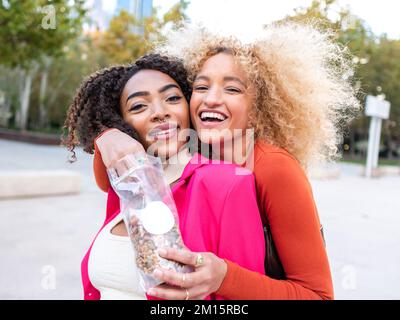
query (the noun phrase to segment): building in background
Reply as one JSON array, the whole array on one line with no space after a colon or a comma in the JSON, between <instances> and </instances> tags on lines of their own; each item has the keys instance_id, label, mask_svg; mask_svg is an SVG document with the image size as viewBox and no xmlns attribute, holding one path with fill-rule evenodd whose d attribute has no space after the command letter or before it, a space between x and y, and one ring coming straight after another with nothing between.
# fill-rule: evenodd
<instances>
[{"instance_id":1,"label":"building in background","mask_svg":"<svg viewBox=\"0 0 400 320\"><path fill-rule=\"evenodd\" d=\"M151 0L136 0L134 1L135 3L135 15L138 20L141 20L152 15L153 5L153 1Z\"/></svg>"},{"instance_id":2,"label":"building in background","mask_svg":"<svg viewBox=\"0 0 400 320\"><path fill-rule=\"evenodd\" d=\"M108 28L110 22L113 17L118 15L123 10L124 10L133 15L140 21L147 17L149 17L152 15L153 5L153 0L116 0L112 1L108 0L94 0L89 9L89 16L90 20L89 27L90 30L98 30L102 31ZM133 32L143 33L143 28L139 28Z\"/></svg>"},{"instance_id":3,"label":"building in background","mask_svg":"<svg viewBox=\"0 0 400 320\"><path fill-rule=\"evenodd\" d=\"M101 0L95 0L93 4L89 8L89 10L88 14L90 19L89 25L89 29L92 30L102 30L106 29L109 23L110 18L109 15L103 6L103 1Z\"/></svg>"},{"instance_id":4,"label":"building in background","mask_svg":"<svg viewBox=\"0 0 400 320\"><path fill-rule=\"evenodd\" d=\"M124 10L130 13L133 13L135 9L135 6L137 1L135 0L117 0L116 3L115 9L114 10L114 14L117 15L121 12L120 11Z\"/></svg>"},{"instance_id":5,"label":"building in background","mask_svg":"<svg viewBox=\"0 0 400 320\"><path fill-rule=\"evenodd\" d=\"M134 12L133 12L135 16L138 21L142 21L146 18L152 16L153 6L152 0L134 0L136 1L132 1L135 3ZM141 25L135 28L134 28L133 32L137 34L144 34L144 27L145 26Z\"/></svg>"}]
</instances>

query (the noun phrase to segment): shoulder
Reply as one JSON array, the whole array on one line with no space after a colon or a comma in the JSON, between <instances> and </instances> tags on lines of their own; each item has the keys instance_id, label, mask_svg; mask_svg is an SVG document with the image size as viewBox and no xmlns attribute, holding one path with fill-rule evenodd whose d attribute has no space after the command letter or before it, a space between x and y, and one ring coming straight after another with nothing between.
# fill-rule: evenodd
<instances>
[{"instance_id":1,"label":"shoulder","mask_svg":"<svg viewBox=\"0 0 400 320\"><path fill-rule=\"evenodd\" d=\"M254 174L257 180L269 183L280 181L296 181L300 183L307 183L308 179L304 170L297 159L287 151L285 149L274 146L265 142L257 142L254 154Z\"/></svg>"},{"instance_id":2,"label":"shoulder","mask_svg":"<svg viewBox=\"0 0 400 320\"><path fill-rule=\"evenodd\" d=\"M239 186L243 187L247 185L254 185L254 176L251 171L234 164L228 163L221 161L214 161L204 165L196 170L196 172L193 178L204 189L210 192L217 192L222 193L231 191Z\"/></svg>"},{"instance_id":3,"label":"shoulder","mask_svg":"<svg viewBox=\"0 0 400 320\"><path fill-rule=\"evenodd\" d=\"M284 149L267 143L263 141L258 141L255 146L255 162L262 162L275 163L279 161L284 161L285 164L295 164L299 166L301 165L294 156Z\"/></svg>"},{"instance_id":4,"label":"shoulder","mask_svg":"<svg viewBox=\"0 0 400 320\"><path fill-rule=\"evenodd\" d=\"M271 225L277 220L277 215L281 221L288 221L293 218L294 213L304 217L304 215L316 211L313 196L312 187L307 177L305 172L298 161L288 152L284 149L268 145L264 145L260 149L259 145L255 150L255 159L254 172L258 196L264 214L267 215Z\"/></svg>"}]
</instances>

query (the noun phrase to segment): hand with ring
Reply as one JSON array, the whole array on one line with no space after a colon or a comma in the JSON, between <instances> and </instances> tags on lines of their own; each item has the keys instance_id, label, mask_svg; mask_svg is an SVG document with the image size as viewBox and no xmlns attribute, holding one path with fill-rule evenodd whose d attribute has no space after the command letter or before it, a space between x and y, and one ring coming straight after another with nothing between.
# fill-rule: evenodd
<instances>
[{"instance_id":1,"label":"hand with ring","mask_svg":"<svg viewBox=\"0 0 400 320\"><path fill-rule=\"evenodd\" d=\"M196 268L201 266L204 262L204 258L201 253L198 253L196 259L195 266Z\"/></svg>"},{"instance_id":2,"label":"hand with ring","mask_svg":"<svg viewBox=\"0 0 400 320\"><path fill-rule=\"evenodd\" d=\"M172 248L168 248L159 250L159 255L164 258L193 266L196 271L189 273L180 273L172 270L158 269L153 273L155 277L165 283L146 291L149 295L168 300L199 300L205 298L218 290L222 283L227 271L227 266L224 260L219 258L215 254L207 252L201 253L192 252L187 249L180 250Z\"/></svg>"}]
</instances>

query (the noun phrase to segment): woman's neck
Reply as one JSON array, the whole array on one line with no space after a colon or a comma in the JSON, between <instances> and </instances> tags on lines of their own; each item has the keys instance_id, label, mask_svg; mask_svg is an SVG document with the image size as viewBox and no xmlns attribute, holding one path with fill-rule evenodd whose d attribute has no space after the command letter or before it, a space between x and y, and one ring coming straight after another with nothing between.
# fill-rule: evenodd
<instances>
[{"instance_id":1,"label":"woman's neck","mask_svg":"<svg viewBox=\"0 0 400 320\"><path fill-rule=\"evenodd\" d=\"M242 136L235 137L231 140L226 142L222 142L217 145L212 145L212 159L218 159L227 162L234 163L238 165L243 165L253 153L254 147L254 140L253 136L241 135Z\"/></svg>"},{"instance_id":2,"label":"woman's neck","mask_svg":"<svg viewBox=\"0 0 400 320\"><path fill-rule=\"evenodd\" d=\"M192 156L191 156L189 151L188 148L185 148L181 150L176 154L170 157L164 161L163 166L165 177L167 181L170 185L181 177L182 174L184 169L190 160Z\"/></svg>"}]
</instances>

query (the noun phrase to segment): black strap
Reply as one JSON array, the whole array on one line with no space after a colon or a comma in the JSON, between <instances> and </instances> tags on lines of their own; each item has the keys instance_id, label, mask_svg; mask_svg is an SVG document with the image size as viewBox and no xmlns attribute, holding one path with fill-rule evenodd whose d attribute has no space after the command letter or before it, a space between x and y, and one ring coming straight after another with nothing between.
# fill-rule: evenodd
<instances>
[{"instance_id":1,"label":"black strap","mask_svg":"<svg viewBox=\"0 0 400 320\"><path fill-rule=\"evenodd\" d=\"M282 280L286 279L286 275L282 264L275 246L269 224L267 219L263 227L264 231L265 243L266 250L265 261L265 274L273 279ZM323 240L325 247L326 245L324 234L323 227L321 224L320 230Z\"/></svg>"}]
</instances>

